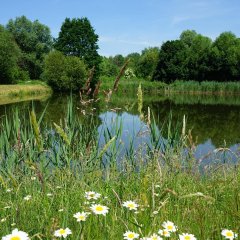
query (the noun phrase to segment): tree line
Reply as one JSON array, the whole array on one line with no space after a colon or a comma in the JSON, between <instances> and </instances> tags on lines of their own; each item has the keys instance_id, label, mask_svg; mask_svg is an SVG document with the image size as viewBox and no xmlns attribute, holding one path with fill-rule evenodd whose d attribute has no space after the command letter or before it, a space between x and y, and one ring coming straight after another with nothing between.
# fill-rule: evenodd
<instances>
[{"instance_id":1,"label":"tree line","mask_svg":"<svg viewBox=\"0 0 240 240\"><path fill-rule=\"evenodd\" d=\"M14 83L20 80L24 81L38 79L46 80L53 89L62 91L69 90L77 90L82 86L86 80L88 72L94 67L94 72L93 85L98 80L100 73L100 66L101 58L97 51L98 49L98 36L87 18L74 18L72 19L66 18L61 27L58 38L54 39L51 35L50 29L45 25L40 23L38 20L34 21L29 20L24 16L9 20L6 26L0 25L0 84L9 84Z\"/></svg>"},{"instance_id":2,"label":"tree line","mask_svg":"<svg viewBox=\"0 0 240 240\"><path fill-rule=\"evenodd\" d=\"M104 74L110 76L115 75L118 68L126 59L130 58L131 60L129 67L133 70L134 74L138 77L154 81L160 81L168 83L174 82L176 80L181 80L210 81L240 81L240 39L235 36L232 32L223 32L213 41L209 38L200 34L193 30L187 30L182 32L179 39L164 42L160 48L156 47L152 47L144 49L141 54L137 53L132 53L124 58L122 55L117 55L113 57L104 58L102 62Z\"/></svg>"},{"instance_id":3,"label":"tree line","mask_svg":"<svg viewBox=\"0 0 240 240\"><path fill-rule=\"evenodd\" d=\"M176 80L192 80L201 81L205 80L224 81L240 81L240 39L235 36L232 32L223 32L213 41L209 38L200 34L193 30L187 30L182 32L179 39L165 42L159 47L152 47L146 48L140 53L131 53L125 57L120 54L108 57L98 55L98 36L87 18L66 18L61 27L58 37L54 39L51 34L49 27L39 22L38 20L32 21L23 16L11 20L4 26L0 25L0 84L9 84L14 83L20 80L25 81L32 79L41 79L47 82L56 90L76 90L83 86L90 71L94 67L94 75L92 83L93 87L102 76L115 77L126 60L130 59L126 72L126 76L131 77L135 76L149 80L170 83Z\"/></svg>"}]
</instances>

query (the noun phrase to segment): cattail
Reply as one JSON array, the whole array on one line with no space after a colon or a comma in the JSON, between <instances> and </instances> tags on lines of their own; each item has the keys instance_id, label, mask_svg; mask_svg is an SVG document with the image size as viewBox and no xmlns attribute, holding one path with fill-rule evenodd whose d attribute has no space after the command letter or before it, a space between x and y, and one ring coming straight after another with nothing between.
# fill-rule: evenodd
<instances>
[{"instance_id":1,"label":"cattail","mask_svg":"<svg viewBox=\"0 0 240 240\"><path fill-rule=\"evenodd\" d=\"M183 138L186 134L186 119L184 114L183 118L183 122L182 131L182 136Z\"/></svg>"},{"instance_id":2,"label":"cattail","mask_svg":"<svg viewBox=\"0 0 240 240\"><path fill-rule=\"evenodd\" d=\"M138 104L138 111L140 115L140 119L144 118L143 117L142 111L143 103L143 92L142 94L141 84L139 84L138 91L137 90Z\"/></svg>"},{"instance_id":3,"label":"cattail","mask_svg":"<svg viewBox=\"0 0 240 240\"><path fill-rule=\"evenodd\" d=\"M109 147L115 139L117 137L115 136L109 140L104 146L100 153L99 154L99 159L101 159L104 153L107 151Z\"/></svg>"},{"instance_id":4,"label":"cattail","mask_svg":"<svg viewBox=\"0 0 240 240\"><path fill-rule=\"evenodd\" d=\"M99 81L96 85L95 89L93 93L93 97L96 97L98 95L101 83L101 81Z\"/></svg>"},{"instance_id":5,"label":"cattail","mask_svg":"<svg viewBox=\"0 0 240 240\"><path fill-rule=\"evenodd\" d=\"M122 67L117 77L116 76L116 81L115 79L113 90L116 92L118 88L119 82L121 77L123 76L127 66L130 60L128 58L127 60Z\"/></svg>"},{"instance_id":6,"label":"cattail","mask_svg":"<svg viewBox=\"0 0 240 240\"><path fill-rule=\"evenodd\" d=\"M84 91L87 92L89 91L91 82L93 78L95 70L95 66L92 66L94 67L90 70L88 79L87 80L85 84L85 86L81 89L84 93Z\"/></svg>"},{"instance_id":7,"label":"cattail","mask_svg":"<svg viewBox=\"0 0 240 240\"><path fill-rule=\"evenodd\" d=\"M39 127L37 122L35 112L33 111L31 111L30 116L31 122L33 129L35 138L37 143L38 149L40 151L42 151L43 147L42 144L42 140Z\"/></svg>"},{"instance_id":8,"label":"cattail","mask_svg":"<svg viewBox=\"0 0 240 240\"><path fill-rule=\"evenodd\" d=\"M67 135L63 129L58 125L55 123L53 123L55 127L56 131L62 138L69 147L70 145L70 141Z\"/></svg>"},{"instance_id":9,"label":"cattail","mask_svg":"<svg viewBox=\"0 0 240 240\"><path fill-rule=\"evenodd\" d=\"M147 121L147 125L150 126L151 122L151 116L150 107L148 107Z\"/></svg>"}]
</instances>

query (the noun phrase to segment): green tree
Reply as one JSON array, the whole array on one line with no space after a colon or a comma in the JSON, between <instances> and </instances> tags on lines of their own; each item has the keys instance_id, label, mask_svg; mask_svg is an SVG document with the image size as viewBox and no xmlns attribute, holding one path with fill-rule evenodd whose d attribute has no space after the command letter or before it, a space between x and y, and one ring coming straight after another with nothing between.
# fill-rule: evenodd
<instances>
[{"instance_id":1,"label":"green tree","mask_svg":"<svg viewBox=\"0 0 240 240\"><path fill-rule=\"evenodd\" d=\"M112 77L116 77L119 71L119 68L114 64L113 63L113 62L108 59L110 58L104 57L103 56L100 64L101 75L104 76Z\"/></svg>"},{"instance_id":2,"label":"green tree","mask_svg":"<svg viewBox=\"0 0 240 240\"><path fill-rule=\"evenodd\" d=\"M137 73L137 67L140 60L141 55L140 54L135 52L136 53L131 53L126 56L127 57L125 58L130 60L128 66L128 67L132 69L134 73Z\"/></svg>"},{"instance_id":3,"label":"green tree","mask_svg":"<svg viewBox=\"0 0 240 240\"><path fill-rule=\"evenodd\" d=\"M212 43L211 39L200 34L198 34L194 31L187 30L182 33L180 37L180 41L184 43L186 47L186 55L187 55L185 67L186 77L187 80L193 80L202 81L207 79L210 70L209 59L210 52Z\"/></svg>"},{"instance_id":4,"label":"green tree","mask_svg":"<svg viewBox=\"0 0 240 240\"><path fill-rule=\"evenodd\" d=\"M125 58L120 54L118 54L113 57L108 58L113 62L111 63L115 64L119 69L124 65L125 61Z\"/></svg>"},{"instance_id":5,"label":"green tree","mask_svg":"<svg viewBox=\"0 0 240 240\"><path fill-rule=\"evenodd\" d=\"M58 38L56 39L55 46L56 49L62 52L67 56L74 56L78 57L83 60L89 69L95 66L94 84L96 82L99 76L100 72L100 65L101 59L97 51L99 47L97 43L98 41L98 36L87 18L73 18L72 20L67 17L62 25L60 33Z\"/></svg>"},{"instance_id":6,"label":"green tree","mask_svg":"<svg viewBox=\"0 0 240 240\"><path fill-rule=\"evenodd\" d=\"M13 37L8 31L4 29L4 27L0 25L0 84L7 84L15 82L17 80L19 72L18 65L17 65L20 54L20 50L16 43L15 42Z\"/></svg>"},{"instance_id":7,"label":"green tree","mask_svg":"<svg viewBox=\"0 0 240 240\"><path fill-rule=\"evenodd\" d=\"M211 67L212 70L209 77L219 81L236 80L240 80L240 69L239 71L240 65L240 39L236 37L233 33L229 32L224 32L215 40L212 46L211 53L210 57Z\"/></svg>"},{"instance_id":8,"label":"green tree","mask_svg":"<svg viewBox=\"0 0 240 240\"><path fill-rule=\"evenodd\" d=\"M170 83L178 79L180 80L185 79L186 79L187 72L186 67L186 61L187 55L186 46L182 41L178 40L174 40L172 41L168 41L163 44L160 51L159 56L158 63L153 75L153 80L162 81L167 82L165 83Z\"/></svg>"},{"instance_id":9,"label":"green tree","mask_svg":"<svg viewBox=\"0 0 240 240\"><path fill-rule=\"evenodd\" d=\"M194 40L198 35L196 31L194 30L186 30L182 32L180 36L180 40L189 47L191 47L194 41Z\"/></svg>"},{"instance_id":10,"label":"green tree","mask_svg":"<svg viewBox=\"0 0 240 240\"><path fill-rule=\"evenodd\" d=\"M21 60L19 63L21 68L28 71L30 75L31 79L38 79L43 70L43 64L44 56L51 50L52 46L52 38L50 33L50 29L46 26L42 24L37 20L33 21L33 22L25 17L26 16L22 16L15 19L16 20L10 19L7 25L7 29L13 34L15 40L22 52Z\"/></svg>"},{"instance_id":11,"label":"green tree","mask_svg":"<svg viewBox=\"0 0 240 240\"><path fill-rule=\"evenodd\" d=\"M151 47L143 50L140 58L136 68L136 73L138 77L140 77L148 79L152 79L154 71L155 71L158 62L159 54L159 48L157 47Z\"/></svg>"},{"instance_id":12,"label":"green tree","mask_svg":"<svg viewBox=\"0 0 240 240\"><path fill-rule=\"evenodd\" d=\"M71 90L76 91L83 87L86 80L87 71L84 62L77 57L73 56L66 56L62 53L58 51L52 51L46 56L45 61L45 66L43 75L43 79L55 90L60 91L67 91Z\"/></svg>"}]
</instances>

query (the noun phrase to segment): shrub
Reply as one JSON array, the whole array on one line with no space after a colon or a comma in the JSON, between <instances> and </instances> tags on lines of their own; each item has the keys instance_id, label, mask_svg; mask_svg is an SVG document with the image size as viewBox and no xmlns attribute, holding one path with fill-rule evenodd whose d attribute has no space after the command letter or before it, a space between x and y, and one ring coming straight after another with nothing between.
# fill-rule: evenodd
<instances>
[{"instance_id":1,"label":"shrub","mask_svg":"<svg viewBox=\"0 0 240 240\"><path fill-rule=\"evenodd\" d=\"M20 54L20 50L14 40L11 34L8 32L0 25L0 84L10 84L15 82L18 70L18 66L17 64Z\"/></svg>"},{"instance_id":2,"label":"shrub","mask_svg":"<svg viewBox=\"0 0 240 240\"><path fill-rule=\"evenodd\" d=\"M44 72L42 77L54 90L63 91L67 91L71 90L75 91L81 88L83 85L85 81L87 73L85 64L78 57L70 56L64 56L62 52L57 51L53 51L46 56L45 61L44 68Z\"/></svg>"}]
</instances>

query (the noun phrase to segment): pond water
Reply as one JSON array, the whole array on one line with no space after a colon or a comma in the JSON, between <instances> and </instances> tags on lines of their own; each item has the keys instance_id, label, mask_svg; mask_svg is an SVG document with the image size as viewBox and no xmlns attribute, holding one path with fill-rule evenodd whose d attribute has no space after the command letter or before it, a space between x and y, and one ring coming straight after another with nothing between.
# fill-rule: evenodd
<instances>
[{"instance_id":1,"label":"pond water","mask_svg":"<svg viewBox=\"0 0 240 240\"><path fill-rule=\"evenodd\" d=\"M240 142L240 96L212 96L176 95L167 96L144 93L143 110L144 115L147 115L149 107L156 122L156 126L161 129L164 123L168 123L171 118L173 131L178 127L180 131L183 117L185 114L187 125L187 130L191 130L192 136L196 146L195 156L199 159L213 151L217 148L225 147L239 154ZM78 96L72 96L75 112L82 118L86 118L90 115L92 115L100 133L100 142L104 142L104 132L107 128L113 131L115 125L121 126L122 133L122 141L125 146L125 150L129 151L131 150L136 151L143 142L147 143L149 140L148 130L146 120L141 120L138 113L136 92L129 93L119 93L113 96L110 102L107 103L104 99L94 102L89 105L81 104ZM5 104L0 105L0 117L12 113L17 106L22 114L27 113L33 105L38 117L48 105L44 116L44 121L49 122L58 122L66 116L67 106L70 95L55 94L50 97L41 100L25 101L17 103ZM211 158L205 158L205 162L211 161ZM88 124L87 120L82 122ZM133 149L130 149L129 144Z\"/></svg>"}]
</instances>

